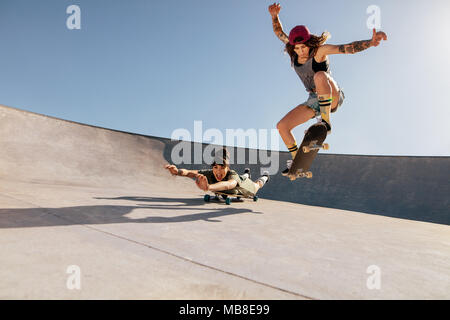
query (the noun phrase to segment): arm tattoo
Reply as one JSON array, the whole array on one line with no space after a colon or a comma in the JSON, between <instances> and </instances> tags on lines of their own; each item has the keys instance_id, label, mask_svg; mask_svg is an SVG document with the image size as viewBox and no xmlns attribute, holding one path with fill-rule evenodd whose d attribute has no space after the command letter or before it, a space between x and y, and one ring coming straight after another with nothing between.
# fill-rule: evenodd
<instances>
[{"instance_id":1,"label":"arm tattoo","mask_svg":"<svg viewBox=\"0 0 450 320\"><path fill-rule=\"evenodd\" d=\"M273 29L277 37L284 43L290 42L289 41L288 37L283 31L281 23L278 17L273 17L273 21L272 19L273 25Z\"/></svg>"},{"instance_id":2,"label":"arm tattoo","mask_svg":"<svg viewBox=\"0 0 450 320\"><path fill-rule=\"evenodd\" d=\"M339 46L339 52L344 53L354 54L355 53L360 52L367 49L371 47L371 40L363 40L361 41L356 41L346 45L343 45Z\"/></svg>"}]
</instances>

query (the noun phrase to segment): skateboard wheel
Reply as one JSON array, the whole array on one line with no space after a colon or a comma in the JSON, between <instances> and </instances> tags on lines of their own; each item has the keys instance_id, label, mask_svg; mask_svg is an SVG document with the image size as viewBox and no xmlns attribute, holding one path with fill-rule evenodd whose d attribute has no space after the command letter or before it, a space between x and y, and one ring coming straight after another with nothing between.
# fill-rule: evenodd
<instances>
[{"instance_id":1,"label":"skateboard wheel","mask_svg":"<svg viewBox=\"0 0 450 320\"><path fill-rule=\"evenodd\" d=\"M304 153L309 153L310 151L309 147L305 146L302 148L302 149Z\"/></svg>"},{"instance_id":2,"label":"skateboard wheel","mask_svg":"<svg viewBox=\"0 0 450 320\"><path fill-rule=\"evenodd\" d=\"M256 196L254 196L253 199L254 202L258 201L258 197Z\"/></svg>"},{"instance_id":3,"label":"skateboard wheel","mask_svg":"<svg viewBox=\"0 0 450 320\"><path fill-rule=\"evenodd\" d=\"M227 197L225 200L226 205L230 205L231 203L231 199Z\"/></svg>"},{"instance_id":4,"label":"skateboard wheel","mask_svg":"<svg viewBox=\"0 0 450 320\"><path fill-rule=\"evenodd\" d=\"M204 201L207 202L211 201L210 200L210 195L205 195L204 197Z\"/></svg>"},{"instance_id":5,"label":"skateboard wheel","mask_svg":"<svg viewBox=\"0 0 450 320\"><path fill-rule=\"evenodd\" d=\"M312 172L307 172L306 174L306 178L309 179L311 179L313 176Z\"/></svg>"},{"instance_id":6,"label":"skateboard wheel","mask_svg":"<svg viewBox=\"0 0 450 320\"><path fill-rule=\"evenodd\" d=\"M329 144L325 143L323 145L323 149L325 150L329 150Z\"/></svg>"}]
</instances>

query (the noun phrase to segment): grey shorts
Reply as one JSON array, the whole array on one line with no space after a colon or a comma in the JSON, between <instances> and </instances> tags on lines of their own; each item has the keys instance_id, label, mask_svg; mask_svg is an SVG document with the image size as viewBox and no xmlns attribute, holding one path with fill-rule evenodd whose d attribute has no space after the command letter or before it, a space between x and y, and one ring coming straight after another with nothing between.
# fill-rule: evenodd
<instances>
[{"instance_id":1,"label":"grey shorts","mask_svg":"<svg viewBox=\"0 0 450 320\"><path fill-rule=\"evenodd\" d=\"M223 192L232 195L242 195L246 197L256 196L256 188L255 184L251 179L244 177L240 176L241 181L239 185L236 188Z\"/></svg>"},{"instance_id":2,"label":"grey shorts","mask_svg":"<svg viewBox=\"0 0 450 320\"><path fill-rule=\"evenodd\" d=\"M318 100L317 94L311 92L307 101L303 103L302 104L302 105L306 105L312 109L315 113L315 117L320 116L320 108ZM335 108L331 110L332 113L336 112L339 107L341 106L345 99L345 95L342 89L340 91L340 95L338 104Z\"/></svg>"}]
</instances>

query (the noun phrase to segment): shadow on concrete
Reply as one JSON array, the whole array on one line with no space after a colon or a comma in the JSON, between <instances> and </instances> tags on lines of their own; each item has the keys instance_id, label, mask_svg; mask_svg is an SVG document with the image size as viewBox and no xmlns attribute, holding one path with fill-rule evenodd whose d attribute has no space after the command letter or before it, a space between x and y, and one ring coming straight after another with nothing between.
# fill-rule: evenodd
<instances>
[{"instance_id":1,"label":"shadow on concrete","mask_svg":"<svg viewBox=\"0 0 450 320\"><path fill-rule=\"evenodd\" d=\"M0 228L17 228L84 225L128 223L177 223L197 221L216 222L222 222L218 218L232 215L248 213L262 213L245 208L234 208L231 206L225 206L222 208L207 208L203 199L181 198L162 198L126 196L108 199L111 200L125 200L154 203L152 202L160 202L153 204L139 204L127 206L109 205L80 206L60 208L28 208L12 209L6 208L0 209ZM154 213L159 210L182 211L190 210L202 212L196 213L173 216L169 214L162 216ZM137 215L133 217L126 217L137 209L141 209Z\"/></svg>"},{"instance_id":2,"label":"shadow on concrete","mask_svg":"<svg viewBox=\"0 0 450 320\"><path fill-rule=\"evenodd\" d=\"M124 200L142 202L157 202L178 203L182 204L173 204L170 206L171 208L179 206L198 206L206 203L200 198L171 198L155 197L133 196L122 196L120 197L115 197L111 198L105 197L94 197L94 199L103 200Z\"/></svg>"}]
</instances>

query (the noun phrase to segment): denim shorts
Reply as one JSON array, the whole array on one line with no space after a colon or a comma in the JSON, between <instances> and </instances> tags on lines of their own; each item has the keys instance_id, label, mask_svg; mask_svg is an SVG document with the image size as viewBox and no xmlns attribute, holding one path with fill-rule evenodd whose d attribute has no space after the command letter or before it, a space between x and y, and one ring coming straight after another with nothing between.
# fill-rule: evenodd
<instances>
[{"instance_id":1,"label":"denim shorts","mask_svg":"<svg viewBox=\"0 0 450 320\"><path fill-rule=\"evenodd\" d=\"M312 109L315 113L315 117L321 116L320 109L318 98L316 93L310 92L308 100L306 102L302 103L302 105L306 105ZM337 110L342 104L345 99L345 95L342 89L340 91L340 95L338 104L335 108L330 111L333 113L337 111Z\"/></svg>"}]
</instances>

